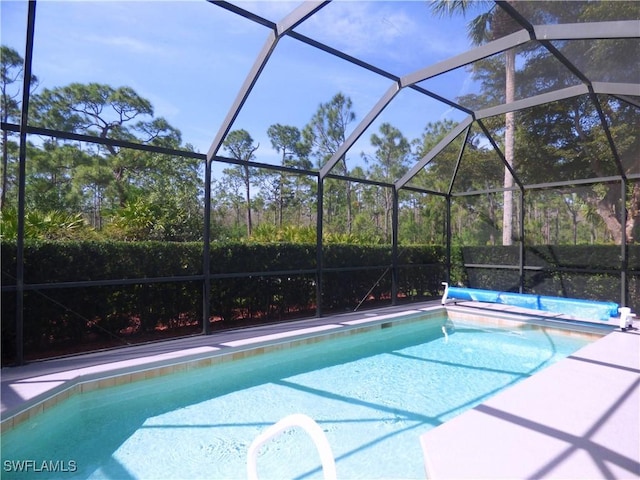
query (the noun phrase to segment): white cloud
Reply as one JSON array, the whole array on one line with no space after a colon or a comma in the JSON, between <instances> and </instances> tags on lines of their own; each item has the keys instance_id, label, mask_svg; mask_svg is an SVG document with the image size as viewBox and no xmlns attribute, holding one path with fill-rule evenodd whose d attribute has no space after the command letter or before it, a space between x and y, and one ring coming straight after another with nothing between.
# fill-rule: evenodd
<instances>
[{"instance_id":1,"label":"white cloud","mask_svg":"<svg viewBox=\"0 0 640 480\"><path fill-rule=\"evenodd\" d=\"M389 72L400 76L411 73L439 61L455 56L468 48L469 44L466 33L466 22L462 17L438 18L432 14L427 1L334 1L300 26L298 30L302 33L364 61L378 66Z\"/></svg>"},{"instance_id":2,"label":"white cloud","mask_svg":"<svg viewBox=\"0 0 640 480\"><path fill-rule=\"evenodd\" d=\"M128 53L140 54L144 55L165 56L167 53L166 46L159 46L150 42L146 42L134 37L124 35L106 36L100 36L91 35L84 37L85 41L96 43L112 48L125 51Z\"/></svg>"},{"instance_id":3,"label":"white cloud","mask_svg":"<svg viewBox=\"0 0 640 480\"><path fill-rule=\"evenodd\" d=\"M386 49L393 46L397 39L406 35L415 29L415 23L403 9L393 8L393 4L361 2L336 2L329 5L305 23L305 29L308 29L310 36L316 36L335 48L342 49L354 56L376 53L384 53L380 48Z\"/></svg>"}]
</instances>

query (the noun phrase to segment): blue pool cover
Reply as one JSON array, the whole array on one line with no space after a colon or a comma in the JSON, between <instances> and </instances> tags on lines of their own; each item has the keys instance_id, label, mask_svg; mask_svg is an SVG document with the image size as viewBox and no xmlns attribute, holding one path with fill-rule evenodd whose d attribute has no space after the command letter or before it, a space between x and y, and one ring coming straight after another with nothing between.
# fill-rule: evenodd
<instances>
[{"instance_id":1,"label":"blue pool cover","mask_svg":"<svg viewBox=\"0 0 640 480\"><path fill-rule=\"evenodd\" d=\"M446 298L462 300L468 300L492 303L496 303L569 315L585 319L594 319L605 321L617 316L619 305L613 302L607 302L568 298L506 292L449 286Z\"/></svg>"}]
</instances>

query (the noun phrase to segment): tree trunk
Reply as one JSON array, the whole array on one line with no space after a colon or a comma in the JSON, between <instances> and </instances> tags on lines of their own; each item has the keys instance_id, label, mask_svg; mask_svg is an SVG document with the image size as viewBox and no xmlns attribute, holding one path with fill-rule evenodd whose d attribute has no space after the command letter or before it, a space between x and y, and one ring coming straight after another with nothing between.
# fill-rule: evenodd
<instances>
[{"instance_id":1,"label":"tree trunk","mask_svg":"<svg viewBox=\"0 0 640 480\"><path fill-rule=\"evenodd\" d=\"M281 172L280 177L279 183L278 204L278 215L277 224L278 228L282 229L283 221L283 207L284 203L283 194L284 176Z\"/></svg>"},{"instance_id":2,"label":"tree trunk","mask_svg":"<svg viewBox=\"0 0 640 480\"><path fill-rule=\"evenodd\" d=\"M244 172L245 176L244 181L245 185L246 207L247 236L250 237L252 232L252 217L251 208L250 185L250 176L249 167L245 165L244 168Z\"/></svg>"},{"instance_id":3,"label":"tree trunk","mask_svg":"<svg viewBox=\"0 0 640 480\"><path fill-rule=\"evenodd\" d=\"M626 228L626 235L628 244L635 243L637 239L635 237L636 228L640 220L640 182L635 182L631 188L631 196L628 213Z\"/></svg>"},{"instance_id":4,"label":"tree trunk","mask_svg":"<svg viewBox=\"0 0 640 480\"><path fill-rule=\"evenodd\" d=\"M390 218L393 206L392 203L393 201L390 189L385 189L384 202L384 210L385 214L384 221L384 235L385 241L389 241L391 239L390 230Z\"/></svg>"},{"instance_id":5,"label":"tree trunk","mask_svg":"<svg viewBox=\"0 0 640 480\"><path fill-rule=\"evenodd\" d=\"M512 245L513 241L513 192L509 189L513 186L514 181L509 169L505 167L504 178L504 189L503 232L503 245ZM505 52L505 103L509 104L515 100L515 61L516 53L514 49L510 49ZM512 168L514 161L515 128L515 112L509 112L505 114L505 138L504 153L507 164Z\"/></svg>"},{"instance_id":6,"label":"tree trunk","mask_svg":"<svg viewBox=\"0 0 640 480\"><path fill-rule=\"evenodd\" d=\"M2 135L2 190L0 194L0 210L4 208L6 203L6 193L8 182L8 130L3 130Z\"/></svg>"},{"instance_id":7,"label":"tree trunk","mask_svg":"<svg viewBox=\"0 0 640 480\"><path fill-rule=\"evenodd\" d=\"M597 211L603 220L609 232L612 236L613 240L616 244L621 244L622 239L620 222L615 210L605 198L597 203Z\"/></svg>"},{"instance_id":8,"label":"tree trunk","mask_svg":"<svg viewBox=\"0 0 640 480\"><path fill-rule=\"evenodd\" d=\"M631 193L628 205L627 220L625 226L621 225L619 210L624 205L619 205L620 200L616 192L618 188L609 187L608 191L602 199L587 197L586 201L595 207L597 213L602 219L606 227L606 230L616 244L621 244L623 228L625 232L627 244L635 243L637 239L635 234L637 227L640 222L640 183L634 183L631 187Z\"/></svg>"},{"instance_id":9,"label":"tree trunk","mask_svg":"<svg viewBox=\"0 0 640 480\"><path fill-rule=\"evenodd\" d=\"M349 235L352 231L352 216L351 193L351 184L349 180L345 181L346 205L346 230ZM346 157L343 157L342 161L343 165L344 175L346 176L348 173L346 162Z\"/></svg>"},{"instance_id":10,"label":"tree trunk","mask_svg":"<svg viewBox=\"0 0 640 480\"><path fill-rule=\"evenodd\" d=\"M489 237L489 241L492 246L496 245L496 240L494 232L494 226L497 226L496 203L492 194L488 194L489 212L489 218L491 227Z\"/></svg>"}]
</instances>

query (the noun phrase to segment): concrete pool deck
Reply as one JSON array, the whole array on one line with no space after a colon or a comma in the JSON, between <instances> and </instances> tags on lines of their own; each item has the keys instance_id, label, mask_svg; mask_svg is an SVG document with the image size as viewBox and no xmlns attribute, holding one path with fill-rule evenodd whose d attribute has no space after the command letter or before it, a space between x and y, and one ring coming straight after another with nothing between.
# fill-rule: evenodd
<instances>
[{"instance_id":1,"label":"concrete pool deck","mask_svg":"<svg viewBox=\"0 0 640 480\"><path fill-rule=\"evenodd\" d=\"M427 478L640 478L640 332L637 328L628 332L614 331L554 365L506 390L485 402L421 436ZM376 325L380 326L403 314L442 310L438 302L428 302L236 330L117 349L31 363L20 367L3 368L1 372L1 406L2 432L77 393L212 364L212 358L230 360L243 357L248 348L260 350L275 342L283 348L306 342L318 333L343 334Z\"/></svg>"},{"instance_id":2,"label":"concrete pool deck","mask_svg":"<svg viewBox=\"0 0 640 480\"><path fill-rule=\"evenodd\" d=\"M572 355L491 398L485 402L421 436L428 478L445 479L463 478L474 479L500 478L519 479L600 479L640 479L640 332L636 329L628 332L615 331L581 349Z\"/></svg>"}]
</instances>

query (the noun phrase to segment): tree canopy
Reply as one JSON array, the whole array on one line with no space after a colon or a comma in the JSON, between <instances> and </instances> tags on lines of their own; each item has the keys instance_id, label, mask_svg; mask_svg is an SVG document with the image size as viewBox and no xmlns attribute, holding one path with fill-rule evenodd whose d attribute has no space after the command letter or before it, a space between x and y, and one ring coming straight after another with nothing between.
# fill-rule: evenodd
<instances>
[{"instance_id":1,"label":"tree canopy","mask_svg":"<svg viewBox=\"0 0 640 480\"><path fill-rule=\"evenodd\" d=\"M415 243L440 242L446 236L446 199L451 199L453 240L457 243L507 244L518 240L522 229L528 242L563 243L637 242L640 235L640 182L627 183L625 219L622 215L619 183L593 179L636 176L640 171L640 120L637 103L622 95L586 93L521 109L507 109L480 119L433 155L433 151L459 124L447 119L427 123L420 138L409 138L391 121L372 122L358 148L343 149L357 121L355 101L341 90L309 112L307 124L291 125L274 122L261 132L233 124L222 144L230 162L213 180L213 239L264 239L268 230L276 240L286 230L312 231L318 215L317 178L309 171L330 170L323 180L323 223L326 236L349 241L390 242L394 186L421 158L430 158L399 195L400 241ZM64 223L81 217L86 228L68 230L91 238L196 240L203 236L203 163L193 157L165 154L53 136L29 135L26 181L28 211ZM601 82L636 82L640 51L624 39L590 39L588 46L583 40L558 40L552 43L525 42L473 62L467 68L479 89L454 99L465 108L478 111L566 89L582 82L575 70L586 72ZM30 125L52 130L187 151L194 147L184 144L180 130L155 113L152 103L128 86L76 82L35 92L31 95ZM547 24L632 19L633 2L508 2L498 5L493 2L432 1L432 14L446 16L477 11L467 26L470 44L479 45L499 39L524 28L512 9L533 23ZM5 124L18 123L23 59L9 46L2 46L2 120ZM16 207L17 142L12 129L2 129L2 188L0 204L5 221ZM262 157L269 147L253 140L267 136L278 169L272 169ZM522 184L537 186L534 192L518 195ZM555 48L567 62L548 52ZM560 179L562 187L549 187Z\"/></svg>"}]
</instances>

